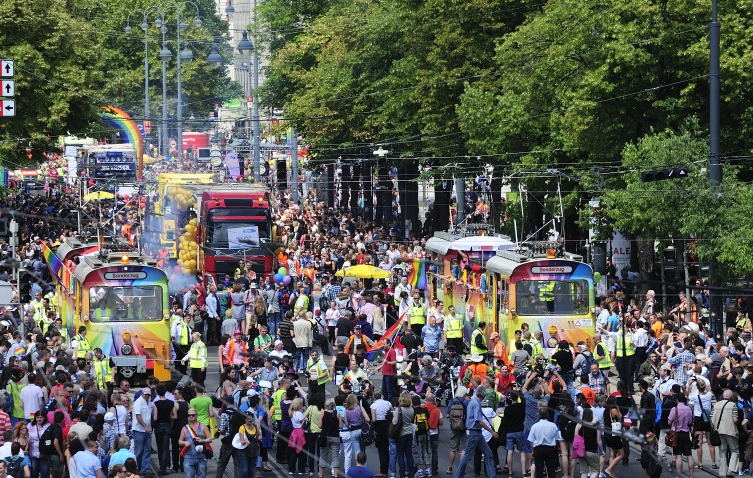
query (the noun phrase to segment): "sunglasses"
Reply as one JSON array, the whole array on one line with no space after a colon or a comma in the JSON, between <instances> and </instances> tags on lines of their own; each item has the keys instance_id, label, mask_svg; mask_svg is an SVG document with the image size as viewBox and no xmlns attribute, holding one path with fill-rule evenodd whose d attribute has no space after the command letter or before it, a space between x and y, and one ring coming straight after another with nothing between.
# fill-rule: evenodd
<instances>
[{"instance_id":1,"label":"sunglasses","mask_svg":"<svg viewBox=\"0 0 753 478\"><path fill-rule=\"evenodd\" d=\"M197 414L189 414L186 416L191 417L197 417Z\"/></svg>"}]
</instances>

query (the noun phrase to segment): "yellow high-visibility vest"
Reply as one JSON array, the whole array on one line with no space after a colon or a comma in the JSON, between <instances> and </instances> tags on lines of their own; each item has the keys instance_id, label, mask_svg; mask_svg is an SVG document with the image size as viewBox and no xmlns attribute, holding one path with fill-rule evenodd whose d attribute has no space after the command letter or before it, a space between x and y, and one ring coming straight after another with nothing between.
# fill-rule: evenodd
<instances>
[{"instance_id":1,"label":"yellow high-visibility vest","mask_svg":"<svg viewBox=\"0 0 753 478\"><path fill-rule=\"evenodd\" d=\"M635 349L633 341L633 337L631 333L625 333L625 356L633 356L635 353ZM616 350L616 357L623 357L623 336L621 332L618 332L618 336Z\"/></svg>"},{"instance_id":2,"label":"yellow high-visibility vest","mask_svg":"<svg viewBox=\"0 0 753 478\"><path fill-rule=\"evenodd\" d=\"M549 281L544 285L539 285L539 300L543 302L549 302L554 301L555 297L554 296L554 287L555 285L553 281Z\"/></svg>"},{"instance_id":3,"label":"yellow high-visibility vest","mask_svg":"<svg viewBox=\"0 0 753 478\"><path fill-rule=\"evenodd\" d=\"M93 365L95 369L97 383L100 390L107 390L107 383L111 382L112 378L112 369L110 365L110 358L106 356L101 359L94 357L93 361Z\"/></svg>"},{"instance_id":4,"label":"yellow high-visibility vest","mask_svg":"<svg viewBox=\"0 0 753 478\"><path fill-rule=\"evenodd\" d=\"M330 374L329 369L324 363L321 358L317 359L316 363L313 363L313 359L309 358L307 362L307 370L310 375L316 375L317 384L320 385L327 383L330 379Z\"/></svg>"},{"instance_id":5,"label":"yellow high-visibility vest","mask_svg":"<svg viewBox=\"0 0 753 478\"><path fill-rule=\"evenodd\" d=\"M181 330L181 334L179 344L182 345L187 345L188 343L188 329L187 324L182 319L180 323Z\"/></svg>"},{"instance_id":6,"label":"yellow high-visibility vest","mask_svg":"<svg viewBox=\"0 0 753 478\"><path fill-rule=\"evenodd\" d=\"M480 354L482 355L487 353L489 351L476 347L476 337L480 335L482 338L483 343L488 349L487 340L485 334L481 330L477 328L473 332L471 336L470 351L471 354Z\"/></svg>"},{"instance_id":7,"label":"yellow high-visibility vest","mask_svg":"<svg viewBox=\"0 0 753 478\"><path fill-rule=\"evenodd\" d=\"M464 319L456 314L454 315L449 315L445 317L446 329L446 338L463 338Z\"/></svg>"},{"instance_id":8,"label":"yellow high-visibility vest","mask_svg":"<svg viewBox=\"0 0 753 478\"><path fill-rule=\"evenodd\" d=\"M424 325L426 322L426 318L425 311L423 306L419 305L417 306L415 305L410 307L409 314L409 321L410 325Z\"/></svg>"},{"instance_id":9,"label":"yellow high-visibility vest","mask_svg":"<svg viewBox=\"0 0 753 478\"><path fill-rule=\"evenodd\" d=\"M206 368L206 358L207 360L206 345L201 341L193 343L189 351L189 367L195 369ZM201 355L203 350L203 356Z\"/></svg>"},{"instance_id":10,"label":"yellow high-visibility vest","mask_svg":"<svg viewBox=\"0 0 753 478\"><path fill-rule=\"evenodd\" d=\"M611 368L612 364L611 355L605 343L599 341L594 348L594 353L593 351L594 360L603 350L604 354L603 359L596 359L599 366L599 369L607 369Z\"/></svg>"},{"instance_id":11,"label":"yellow high-visibility vest","mask_svg":"<svg viewBox=\"0 0 753 478\"><path fill-rule=\"evenodd\" d=\"M77 358L85 358L87 353L91 351L89 343L87 339L79 334L73 340L77 341Z\"/></svg>"}]
</instances>

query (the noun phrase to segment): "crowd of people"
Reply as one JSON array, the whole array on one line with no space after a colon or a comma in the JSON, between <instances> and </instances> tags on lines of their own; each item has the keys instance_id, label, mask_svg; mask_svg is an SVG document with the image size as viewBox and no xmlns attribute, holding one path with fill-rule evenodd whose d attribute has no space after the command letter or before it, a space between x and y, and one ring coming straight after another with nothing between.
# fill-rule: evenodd
<instances>
[{"instance_id":1,"label":"crowd of people","mask_svg":"<svg viewBox=\"0 0 753 478\"><path fill-rule=\"evenodd\" d=\"M690 475L705 469L722 476L749 473L753 444L748 445L753 389L751 323L739 303L735 322L721 339L710 334L707 313L685 314L681 295L678 307L663 315L654 304L653 291L630 302L625 291L614 287L598 302L596 334L579 343L560 342L552 353L545 356L541 333L523 325L508 344L481 321L465 343L461 311L427 296L408 282L412 258L437 259L424 250L426 236L404 241L398 223L380 226L353 213L326 207L309 191L300 207L291 203L289 191L276 196L280 208L275 217L282 245L277 258L292 279L287 286L257 275L243 262L220 288L192 284L171 297L170 329L175 368L182 380L161 383L154 378L134 393L127 380L118 380L101 350L89 348L85 328L69 338L54 310L57 302L42 255L42 242L52 245L77 232L79 201L72 195L54 187L44 196L15 195L0 200L0 208L17 211L20 263L9 261L0 278L21 263L36 275L24 307L6 307L1 318L4 393L0 393L0 478L149 476L154 444L158 474L182 473L189 478L206 478L208 460L217 457L216 478L223 476L231 461L243 478L256 478L283 464L288 473L372 478L366 461L373 443L375 476L420 477L444 473L461 478L472 459L475 474L548 477L586 475L610 478L621 474L619 466L629 464L631 444L641 447L640 462L649 477L671 464L679 474L687 460ZM105 216L116 230L136 240L141 203L131 198L85 205L82 228L94 226ZM335 276L336 272L357 264L373 265L392 273L386 281ZM449 443L449 469L439 470L439 443ZM217 390L205 390L208 372L221 375ZM399 331L386 345L381 340L396 323ZM9 254L10 246L0 241L0 253ZM694 295L690 300L697 305L705 299Z\"/></svg>"}]
</instances>

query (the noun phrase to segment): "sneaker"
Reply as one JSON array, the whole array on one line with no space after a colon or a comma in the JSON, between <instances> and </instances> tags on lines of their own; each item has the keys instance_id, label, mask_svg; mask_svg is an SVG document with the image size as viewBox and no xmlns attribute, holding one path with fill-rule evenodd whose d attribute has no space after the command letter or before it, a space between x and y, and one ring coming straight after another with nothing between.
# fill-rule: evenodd
<instances>
[{"instance_id":1,"label":"sneaker","mask_svg":"<svg viewBox=\"0 0 753 478\"><path fill-rule=\"evenodd\" d=\"M424 472L424 476L429 477L433 476L432 475L431 469L425 469Z\"/></svg>"},{"instance_id":2,"label":"sneaker","mask_svg":"<svg viewBox=\"0 0 753 478\"><path fill-rule=\"evenodd\" d=\"M453 470L452 467L449 467L446 472L446 474L451 475L453 474ZM395 477L390 477L393 478Z\"/></svg>"},{"instance_id":3,"label":"sneaker","mask_svg":"<svg viewBox=\"0 0 753 478\"><path fill-rule=\"evenodd\" d=\"M604 472L600 472L598 476L598 478L606 478L606 476Z\"/></svg>"},{"instance_id":4,"label":"sneaker","mask_svg":"<svg viewBox=\"0 0 753 478\"><path fill-rule=\"evenodd\" d=\"M423 471L420 469L418 469L415 474L414 477L419 478L423 476Z\"/></svg>"}]
</instances>

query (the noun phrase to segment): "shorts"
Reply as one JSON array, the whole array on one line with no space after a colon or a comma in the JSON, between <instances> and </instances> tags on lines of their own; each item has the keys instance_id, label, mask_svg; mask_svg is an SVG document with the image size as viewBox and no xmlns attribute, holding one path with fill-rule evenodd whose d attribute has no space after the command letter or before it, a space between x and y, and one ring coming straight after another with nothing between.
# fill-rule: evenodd
<instances>
[{"instance_id":1,"label":"shorts","mask_svg":"<svg viewBox=\"0 0 753 478\"><path fill-rule=\"evenodd\" d=\"M519 452L526 452L528 443L526 441L524 432L522 431L520 432L507 432L506 437L506 450L511 451L515 449Z\"/></svg>"},{"instance_id":2,"label":"shorts","mask_svg":"<svg viewBox=\"0 0 753 478\"><path fill-rule=\"evenodd\" d=\"M606 442L607 446L613 450L618 451L623 449L623 442L620 436L613 435L609 434L606 434Z\"/></svg>"},{"instance_id":3,"label":"shorts","mask_svg":"<svg viewBox=\"0 0 753 478\"><path fill-rule=\"evenodd\" d=\"M467 435L466 431L452 431L450 439L450 451L456 452L464 450L466 446L467 440Z\"/></svg>"},{"instance_id":4,"label":"shorts","mask_svg":"<svg viewBox=\"0 0 753 478\"><path fill-rule=\"evenodd\" d=\"M695 432L711 432L711 426L710 422L703 421L703 417L694 417L693 428Z\"/></svg>"},{"instance_id":5,"label":"shorts","mask_svg":"<svg viewBox=\"0 0 753 478\"><path fill-rule=\"evenodd\" d=\"M673 447L673 453L676 457L678 455L687 456L691 456L692 448L692 444L689 432L683 432L681 431L677 433L678 438L677 442L677 446Z\"/></svg>"},{"instance_id":6,"label":"shorts","mask_svg":"<svg viewBox=\"0 0 753 478\"><path fill-rule=\"evenodd\" d=\"M592 474L599 474L599 455L595 452L586 452L584 457L579 458L580 465L580 469L581 473Z\"/></svg>"}]
</instances>

